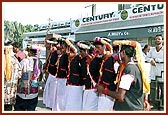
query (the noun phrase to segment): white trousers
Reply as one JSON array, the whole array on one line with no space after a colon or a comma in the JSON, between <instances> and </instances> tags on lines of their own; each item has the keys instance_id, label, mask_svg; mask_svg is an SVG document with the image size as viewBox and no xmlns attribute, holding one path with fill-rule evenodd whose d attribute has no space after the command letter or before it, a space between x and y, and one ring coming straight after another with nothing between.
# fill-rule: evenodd
<instances>
[{"instance_id":1,"label":"white trousers","mask_svg":"<svg viewBox=\"0 0 168 115\"><path fill-rule=\"evenodd\" d=\"M112 97L102 94L99 95L98 106L98 111L113 111L114 101L114 99Z\"/></svg>"},{"instance_id":2,"label":"white trousers","mask_svg":"<svg viewBox=\"0 0 168 115\"><path fill-rule=\"evenodd\" d=\"M70 85L66 86L66 101L65 110L68 111L81 111L82 110L83 96L83 86L73 86Z\"/></svg>"},{"instance_id":3,"label":"white trousers","mask_svg":"<svg viewBox=\"0 0 168 115\"><path fill-rule=\"evenodd\" d=\"M56 77L50 74L49 75L44 89L43 96L43 103L44 103L46 107L53 108L55 103L55 101L54 101L56 97L56 90L57 82Z\"/></svg>"},{"instance_id":4,"label":"white trousers","mask_svg":"<svg viewBox=\"0 0 168 115\"><path fill-rule=\"evenodd\" d=\"M83 111L97 111L98 109L98 98L99 100L98 93L97 94L96 89L90 89L88 90L84 90L83 99Z\"/></svg>"},{"instance_id":5,"label":"white trousers","mask_svg":"<svg viewBox=\"0 0 168 115\"><path fill-rule=\"evenodd\" d=\"M65 78L66 79L62 78L55 78L57 79L56 94L55 103L53 109L52 107L52 111L64 111L65 109L65 105L66 99L65 101L66 93L66 83L67 79Z\"/></svg>"}]
</instances>

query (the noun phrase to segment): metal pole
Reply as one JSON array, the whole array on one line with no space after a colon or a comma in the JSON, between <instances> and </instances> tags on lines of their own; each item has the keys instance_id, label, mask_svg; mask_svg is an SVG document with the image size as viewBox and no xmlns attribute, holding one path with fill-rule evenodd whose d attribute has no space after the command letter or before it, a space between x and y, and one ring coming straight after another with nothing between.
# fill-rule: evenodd
<instances>
[{"instance_id":1,"label":"metal pole","mask_svg":"<svg viewBox=\"0 0 168 115\"><path fill-rule=\"evenodd\" d=\"M48 20L49 22L47 32L47 34L49 34L51 27L51 21L53 21L50 17Z\"/></svg>"},{"instance_id":2,"label":"metal pole","mask_svg":"<svg viewBox=\"0 0 168 115\"><path fill-rule=\"evenodd\" d=\"M96 4L92 4L92 16L95 16L96 14Z\"/></svg>"}]
</instances>

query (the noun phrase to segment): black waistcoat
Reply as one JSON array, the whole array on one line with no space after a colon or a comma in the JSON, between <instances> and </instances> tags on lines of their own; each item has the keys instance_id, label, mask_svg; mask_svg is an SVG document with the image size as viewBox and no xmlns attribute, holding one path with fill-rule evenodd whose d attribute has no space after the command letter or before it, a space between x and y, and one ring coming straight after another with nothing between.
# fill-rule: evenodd
<instances>
[{"instance_id":1,"label":"black waistcoat","mask_svg":"<svg viewBox=\"0 0 168 115\"><path fill-rule=\"evenodd\" d=\"M67 78L68 66L68 55L67 54L63 54L60 58L59 61L59 65L58 69L57 78Z\"/></svg>"},{"instance_id":2,"label":"black waistcoat","mask_svg":"<svg viewBox=\"0 0 168 115\"><path fill-rule=\"evenodd\" d=\"M51 55L50 59L49 59L48 72L53 75L56 75L56 71L57 71L56 67L56 63L58 58L58 54L57 51L54 51Z\"/></svg>"},{"instance_id":3,"label":"black waistcoat","mask_svg":"<svg viewBox=\"0 0 168 115\"><path fill-rule=\"evenodd\" d=\"M69 68L69 73L67 81L67 83L71 85L75 85L79 86L83 85L83 80L81 76L81 68L80 61L81 57L80 59L79 55L75 56L71 61L72 62L68 62L70 63Z\"/></svg>"},{"instance_id":4,"label":"black waistcoat","mask_svg":"<svg viewBox=\"0 0 168 115\"><path fill-rule=\"evenodd\" d=\"M116 79L117 74L115 73L114 66L114 59L112 56L110 57L106 60L104 62L102 70L102 75L100 83L101 83L110 90L113 91L117 90L116 89L116 84L114 84L114 82Z\"/></svg>"},{"instance_id":5,"label":"black waistcoat","mask_svg":"<svg viewBox=\"0 0 168 115\"><path fill-rule=\"evenodd\" d=\"M101 64L102 62L102 58L100 57L96 57L90 62L89 69L90 73L93 79L97 84L99 79L100 74L99 70L100 71Z\"/></svg>"}]
</instances>

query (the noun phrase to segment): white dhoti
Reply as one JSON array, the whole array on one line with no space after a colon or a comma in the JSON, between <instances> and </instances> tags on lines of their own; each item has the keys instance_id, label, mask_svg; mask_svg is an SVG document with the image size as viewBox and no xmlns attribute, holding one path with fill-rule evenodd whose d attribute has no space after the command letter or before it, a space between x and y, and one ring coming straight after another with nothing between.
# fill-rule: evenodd
<instances>
[{"instance_id":1,"label":"white dhoti","mask_svg":"<svg viewBox=\"0 0 168 115\"><path fill-rule=\"evenodd\" d=\"M83 99L83 111L97 111L98 109L98 98L99 100L98 93L97 94L96 89L90 89L88 90L84 90Z\"/></svg>"},{"instance_id":2,"label":"white dhoti","mask_svg":"<svg viewBox=\"0 0 168 115\"><path fill-rule=\"evenodd\" d=\"M83 96L83 86L73 86L70 85L66 86L66 101L65 110L68 111L81 111L82 110Z\"/></svg>"},{"instance_id":3,"label":"white dhoti","mask_svg":"<svg viewBox=\"0 0 168 115\"><path fill-rule=\"evenodd\" d=\"M99 95L98 106L98 111L113 111L114 99L112 97L102 94Z\"/></svg>"},{"instance_id":4,"label":"white dhoti","mask_svg":"<svg viewBox=\"0 0 168 115\"><path fill-rule=\"evenodd\" d=\"M54 107L53 106L52 111L64 111L65 110L66 96L66 83L67 79L65 78L56 78L57 80L56 95Z\"/></svg>"},{"instance_id":5,"label":"white dhoti","mask_svg":"<svg viewBox=\"0 0 168 115\"><path fill-rule=\"evenodd\" d=\"M43 103L44 103L46 107L53 108L55 103L55 101L54 101L56 97L56 90L57 82L56 77L50 74L49 75L44 89L43 96Z\"/></svg>"}]
</instances>

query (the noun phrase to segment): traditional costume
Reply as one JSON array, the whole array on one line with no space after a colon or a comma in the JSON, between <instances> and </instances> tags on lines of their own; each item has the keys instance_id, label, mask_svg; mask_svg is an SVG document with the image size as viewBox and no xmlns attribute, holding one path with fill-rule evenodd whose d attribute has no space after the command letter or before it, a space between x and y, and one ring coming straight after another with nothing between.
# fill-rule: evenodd
<instances>
[{"instance_id":1,"label":"traditional costume","mask_svg":"<svg viewBox=\"0 0 168 115\"><path fill-rule=\"evenodd\" d=\"M104 87L111 91L115 91L116 89L116 84L114 84L114 82L116 78L116 74L114 69L114 65L115 61L112 55L112 48L110 44L107 42L110 41L106 38L100 38L96 37L95 39L94 37L94 42L98 44L101 44L106 47L105 51L105 54L101 54L103 55L100 71L100 75L98 83L101 84L103 84ZM101 111L113 110L114 100L113 98L104 94L100 94L99 97L98 106L98 110Z\"/></svg>"},{"instance_id":2,"label":"traditional costume","mask_svg":"<svg viewBox=\"0 0 168 115\"><path fill-rule=\"evenodd\" d=\"M66 101L65 110L68 111L80 111L82 110L82 106L83 100L82 101L83 93L83 79L81 75L81 70L80 59L81 59L79 55L77 54L77 50L73 45L67 38L65 41L70 49L69 57L68 74L67 82L66 95Z\"/></svg>"},{"instance_id":3,"label":"traditional costume","mask_svg":"<svg viewBox=\"0 0 168 115\"><path fill-rule=\"evenodd\" d=\"M56 89L57 83L56 76L55 76L57 71L56 64L58 57L57 47L56 49L57 41L56 43L55 38L52 38L48 40L47 43L49 43L53 45L53 48L52 46L51 51L49 57L49 61L47 65L49 66L47 66L47 70L49 74L49 75L47 79L47 82L46 82L43 94L43 103L44 103L46 107L48 107L52 109L53 108L55 108L55 105L56 101L55 103L56 93Z\"/></svg>"}]
</instances>

